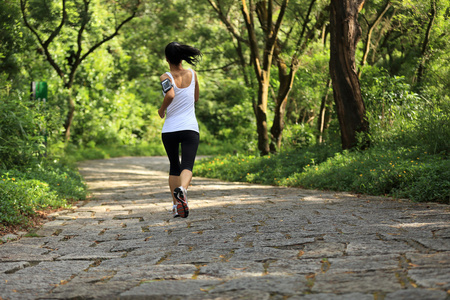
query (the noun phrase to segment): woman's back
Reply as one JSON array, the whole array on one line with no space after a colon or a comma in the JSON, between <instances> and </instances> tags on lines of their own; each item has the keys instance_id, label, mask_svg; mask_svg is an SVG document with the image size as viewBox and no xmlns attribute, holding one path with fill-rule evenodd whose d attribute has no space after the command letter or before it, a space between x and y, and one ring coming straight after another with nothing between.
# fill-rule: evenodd
<instances>
[{"instance_id":1,"label":"woman's back","mask_svg":"<svg viewBox=\"0 0 450 300\"><path fill-rule=\"evenodd\" d=\"M186 70L182 69L175 72L168 72L166 73L170 78L172 82L175 95L171 103L167 108L167 113L162 132L173 132L183 130L190 130L199 132L198 125L195 114L195 90L196 84L194 71L190 69Z\"/></svg>"},{"instance_id":2,"label":"woman's back","mask_svg":"<svg viewBox=\"0 0 450 300\"><path fill-rule=\"evenodd\" d=\"M190 69L181 69L183 70L178 70L174 72L175 71L170 72L174 80L173 85L174 83L176 87L181 88L185 88L189 87L192 81L193 75Z\"/></svg>"}]
</instances>

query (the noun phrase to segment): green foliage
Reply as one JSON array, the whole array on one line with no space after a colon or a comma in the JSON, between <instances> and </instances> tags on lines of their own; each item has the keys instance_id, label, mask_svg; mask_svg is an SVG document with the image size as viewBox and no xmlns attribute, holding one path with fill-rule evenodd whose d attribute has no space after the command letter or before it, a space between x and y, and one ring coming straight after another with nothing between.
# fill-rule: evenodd
<instances>
[{"instance_id":1,"label":"green foliage","mask_svg":"<svg viewBox=\"0 0 450 300\"><path fill-rule=\"evenodd\" d=\"M412 149L373 147L366 151L341 152L337 149L329 146L314 146L280 154L263 157L236 155L219 156L205 159L196 164L195 173L201 176L218 178L231 181L239 181L317 189L328 189L340 191L347 191L377 195L388 195L396 197L407 197L420 202L431 201L450 203L450 161L443 155L432 155L417 148Z\"/></svg>"},{"instance_id":2,"label":"green foliage","mask_svg":"<svg viewBox=\"0 0 450 300\"><path fill-rule=\"evenodd\" d=\"M450 97L446 95L439 99L427 98L422 99L422 104L417 112L417 117L411 124L409 132L404 132L400 135L404 145L421 145L421 148L430 153L436 154L440 153L450 155Z\"/></svg>"},{"instance_id":3,"label":"green foliage","mask_svg":"<svg viewBox=\"0 0 450 300\"><path fill-rule=\"evenodd\" d=\"M417 119L417 114L422 102L418 94L411 91L410 85L406 83L404 77L394 76L390 76L386 70L373 67L367 67L365 71L364 75L361 81L361 89L367 112L366 114L369 122L372 138L372 142L384 142L390 140L399 132L410 129L412 121Z\"/></svg>"},{"instance_id":4,"label":"green foliage","mask_svg":"<svg viewBox=\"0 0 450 300\"><path fill-rule=\"evenodd\" d=\"M209 88L203 91L202 99L197 103L196 112L198 120L207 126L201 126L201 137L203 141L209 143L213 140L218 140L218 142L233 144L235 148L232 150L251 149L254 147L255 134L254 127L255 122L253 114L249 113L252 109L251 96L252 90L241 82L229 78L220 80L209 81L206 83ZM208 135L206 139L202 138L204 134Z\"/></svg>"},{"instance_id":5,"label":"green foliage","mask_svg":"<svg viewBox=\"0 0 450 300\"><path fill-rule=\"evenodd\" d=\"M44 142L43 132L45 125L45 118L44 114L43 103L33 102L26 98L24 99L17 94L9 91L8 85L1 85L6 81L1 81L0 86L0 168L10 168L14 166L23 166L28 164L34 159L38 159L39 154L43 154L45 150L43 142ZM5 75L0 75L2 80Z\"/></svg>"},{"instance_id":6,"label":"green foliage","mask_svg":"<svg viewBox=\"0 0 450 300\"><path fill-rule=\"evenodd\" d=\"M80 199L85 199L86 195L86 188L80 175L66 166L59 163L49 162L44 163L30 167L22 171L14 170L5 171L1 176L0 185L0 197L1 201L0 212L0 223L4 225L28 224L28 218L34 215L36 210L51 208L69 207L71 202Z\"/></svg>"},{"instance_id":7,"label":"green foliage","mask_svg":"<svg viewBox=\"0 0 450 300\"><path fill-rule=\"evenodd\" d=\"M315 140L315 133L313 128L309 125L303 123L301 124L297 124L288 126L283 132L282 146L284 149L303 148L314 144Z\"/></svg>"},{"instance_id":8,"label":"green foliage","mask_svg":"<svg viewBox=\"0 0 450 300\"><path fill-rule=\"evenodd\" d=\"M423 150L434 154L444 152L449 153L450 147L450 98L446 95L433 94L432 89L425 90L420 94L413 92L411 86L405 82L405 77L391 76L385 70L374 67L369 67L365 71L362 81L362 89L367 111L367 116L370 126L372 143L394 143L400 146L409 146L420 145Z\"/></svg>"}]
</instances>

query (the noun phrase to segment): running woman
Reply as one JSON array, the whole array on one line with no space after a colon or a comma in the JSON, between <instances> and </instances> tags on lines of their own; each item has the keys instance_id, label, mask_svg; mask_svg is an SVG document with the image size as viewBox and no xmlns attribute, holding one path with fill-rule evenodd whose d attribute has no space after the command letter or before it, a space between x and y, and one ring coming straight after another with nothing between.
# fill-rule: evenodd
<instances>
[{"instance_id":1,"label":"running woman","mask_svg":"<svg viewBox=\"0 0 450 300\"><path fill-rule=\"evenodd\" d=\"M187 196L187 190L190 184L193 174L192 172L199 143L199 128L195 113L195 104L199 98L199 88L197 76L194 70L190 69L184 69L182 65L183 60L192 65L195 66L202 54L199 50L191 46L180 44L182 43L172 42L165 47L165 56L170 68L170 72L163 73L160 78L164 95L164 99L161 106L158 111L159 116L165 119L162 131L162 140L170 163L169 180L169 186L173 199L173 216L185 218L189 216L189 210ZM179 147L181 143L181 163L179 157Z\"/></svg>"}]
</instances>

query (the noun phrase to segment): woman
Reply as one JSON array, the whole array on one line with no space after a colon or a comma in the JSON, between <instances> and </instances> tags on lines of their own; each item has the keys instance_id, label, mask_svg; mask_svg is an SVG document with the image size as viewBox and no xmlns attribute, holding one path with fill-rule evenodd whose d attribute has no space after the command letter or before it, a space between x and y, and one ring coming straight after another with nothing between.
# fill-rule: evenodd
<instances>
[{"instance_id":1,"label":"woman","mask_svg":"<svg viewBox=\"0 0 450 300\"><path fill-rule=\"evenodd\" d=\"M170 162L169 185L173 199L173 216L187 218L189 213L187 197L187 192L192 176L192 172L199 143L199 129L195 114L195 103L199 98L199 91L198 80L195 72L191 69L184 69L182 65L183 60L190 64L195 66L202 54L199 50L193 47L175 42L166 45L165 52L166 60L170 66L170 71L163 74L160 78L163 89L164 99L162 104L158 111L160 117L165 119L164 125L162 131L162 140ZM181 143L181 163L179 159L179 146Z\"/></svg>"}]
</instances>

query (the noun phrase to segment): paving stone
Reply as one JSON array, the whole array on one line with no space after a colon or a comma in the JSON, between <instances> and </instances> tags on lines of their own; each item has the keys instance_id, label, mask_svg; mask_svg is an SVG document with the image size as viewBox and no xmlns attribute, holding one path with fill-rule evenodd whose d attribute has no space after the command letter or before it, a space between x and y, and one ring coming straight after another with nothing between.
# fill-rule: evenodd
<instances>
[{"instance_id":1,"label":"paving stone","mask_svg":"<svg viewBox=\"0 0 450 300\"><path fill-rule=\"evenodd\" d=\"M0 295L5 299L27 299L46 298L48 293L53 289L59 285L64 284L70 280L76 274L81 272L89 267L92 262L84 261L73 261L69 262L65 261L60 262L48 261L47 262L31 263L26 267L18 270L10 274L0 274Z\"/></svg>"},{"instance_id":2,"label":"paving stone","mask_svg":"<svg viewBox=\"0 0 450 300\"><path fill-rule=\"evenodd\" d=\"M399 255L383 255L361 256L353 257L355 256L345 256L334 258L327 259L330 264L329 273L333 273L336 272L340 273L347 272L364 272L382 270L393 271L399 268L399 262L400 258Z\"/></svg>"},{"instance_id":3,"label":"paving stone","mask_svg":"<svg viewBox=\"0 0 450 300\"><path fill-rule=\"evenodd\" d=\"M387 300L407 300L414 299L439 300L443 300L448 299L448 293L444 291L435 290L417 289L407 289L405 290L401 290L391 293L387 294L384 299Z\"/></svg>"},{"instance_id":4,"label":"paving stone","mask_svg":"<svg viewBox=\"0 0 450 300\"><path fill-rule=\"evenodd\" d=\"M385 272L376 271L374 272L344 272L340 273L334 272L318 274L315 278L314 285L311 291L318 293L326 293L339 294L357 292L365 294L367 293L384 292L384 293L391 292L401 289L402 287L397 278L394 272L389 273Z\"/></svg>"},{"instance_id":5,"label":"paving stone","mask_svg":"<svg viewBox=\"0 0 450 300\"><path fill-rule=\"evenodd\" d=\"M322 294L313 294L298 296L294 296L288 299L291 300L357 300L372 300L375 298L372 294L352 293L336 295L330 294L320 293Z\"/></svg>"},{"instance_id":6,"label":"paving stone","mask_svg":"<svg viewBox=\"0 0 450 300\"><path fill-rule=\"evenodd\" d=\"M240 278L231 280L217 286L213 290L214 293L220 293L230 291L236 291L250 289L261 291L273 294L290 295L301 292L307 291L309 288L307 284L307 280L302 276L274 276L269 275L265 276Z\"/></svg>"},{"instance_id":7,"label":"paving stone","mask_svg":"<svg viewBox=\"0 0 450 300\"><path fill-rule=\"evenodd\" d=\"M17 239L18 237L19 239L19 235L13 234L8 234L6 235L5 235L1 237L0 238L0 242L5 243L9 241L12 241Z\"/></svg>"},{"instance_id":8,"label":"paving stone","mask_svg":"<svg viewBox=\"0 0 450 300\"><path fill-rule=\"evenodd\" d=\"M441 267L435 268L415 268L408 271L408 277L412 279L415 283L421 287L428 288L434 288L439 289L450 290L450 267L447 265Z\"/></svg>"},{"instance_id":9,"label":"paving stone","mask_svg":"<svg viewBox=\"0 0 450 300\"><path fill-rule=\"evenodd\" d=\"M134 299L141 296L151 297L156 296L183 296L181 297L190 296L202 297L204 295L215 286L221 282L217 280L150 280L149 281L145 281L140 285L120 294L120 299Z\"/></svg>"},{"instance_id":10,"label":"paving stone","mask_svg":"<svg viewBox=\"0 0 450 300\"><path fill-rule=\"evenodd\" d=\"M258 263L243 261L239 261L235 262L222 262L212 263L206 264L200 267L198 274L199 278L208 277L220 278L226 280L235 278L250 277L258 277L264 275L266 271L263 263Z\"/></svg>"},{"instance_id":11,"label":"paving stone","mask_svg":"<svg viewBox=\"0 0 450 300\"><path fill-rule=\"evenodd\" d=\"M379 240L371 240L373 241L350 242L347 247L346 251L347 255L353 255L357 256L364 255L377 255L393 253L397 253L416 252L417 250L411 246L409 246L406 242L392 241L388 242Z\"/></svg>"}]
</instances>

